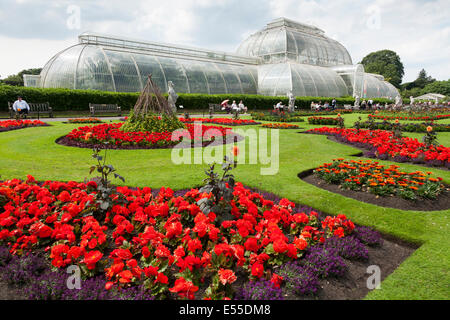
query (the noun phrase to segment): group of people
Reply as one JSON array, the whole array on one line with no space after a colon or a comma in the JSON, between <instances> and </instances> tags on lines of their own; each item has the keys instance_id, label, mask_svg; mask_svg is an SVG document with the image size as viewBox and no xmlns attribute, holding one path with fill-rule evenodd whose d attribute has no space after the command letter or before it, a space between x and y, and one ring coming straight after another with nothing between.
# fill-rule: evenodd
<instances>
[{"instance_id":1,"label":"group of people","mask_svg":"<svg viewBox=\"0 0 450 320\"><path fill-rule=\"evenodd\" d=\"M337 103L336 99L332 99L331 103L328 102L322 103L322 101L319 101L319 103L315 103L313 100L311 103L311 110L314 111L331 111L336 109L337 107Z\"/></svg>"},{"instance_id":2,"label":"group of people","mask_svg":"<svg viewBox=\"0 0 450 320\"><path fill-rule=\"evenodd\" d=\"M228 113L235 113L237 112L242 113L246 113L248 109L245 105L244 105L242 100L241 100L238 105L234 99L231 105L227 104L229 100L225 100L221 105L222 106L222 110L226 111Z\"/></svg>"}]
</instances>

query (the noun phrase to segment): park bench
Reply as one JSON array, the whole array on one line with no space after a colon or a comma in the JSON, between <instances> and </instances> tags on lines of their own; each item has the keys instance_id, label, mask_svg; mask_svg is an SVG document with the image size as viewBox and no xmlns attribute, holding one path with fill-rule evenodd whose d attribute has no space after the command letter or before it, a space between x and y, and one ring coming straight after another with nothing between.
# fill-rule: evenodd
<instances>
[{"instance_id":1,"label":"park bench","mask_svg":"<svg viewBox=\"0 0 450 320\"><path fill-rule=\"evenodd\" d=\"M30 108L28 115L37 114L38 120L42 114L47 114L50 116L49 117L53 118L53 111L51 107L49 106L49 102L45 102L47 103L28 103L28 104ZM14 111L13 106L14 102L8 102L8 106L10 115L10 118L19 117L19 115Z\"/></svg>"},{"instance_id":2,"label":"park bench","mask_svg":"<svg viewBox=\"0 0 450 320\"><path fill-rule=\"evenodd\" d=\"M121 108L121 107L116 104L95 104L89 103L89 107L91 116L94 116L96 112L99 113L118 113L120 117L122 115Z\"/></svg>"},{"instance_id":3,"label":"park bench","mask_svg":"<svg viewBox=\"0 0 450 320\"><path fill-rule=\"evenodd\" d=\"M215 113L213 112L220 111L221 111L221 107L222 108L220 104L208 103L208 113L211 115ZM202 112L203 116L205 116L205 111Z\"/></svg>"},{"instance_id":4,"label":"park bench","mask_svg":"<svg viewBox=\"0 0 450 320\"><path fill-rule=\"evenodd\" d=\"M213 111L213 112L217 111L221 111L221 107L222 108L220 104L216 104L210 103L208 104L209 108L209 111Z\"/></svg>"}]
</instances>

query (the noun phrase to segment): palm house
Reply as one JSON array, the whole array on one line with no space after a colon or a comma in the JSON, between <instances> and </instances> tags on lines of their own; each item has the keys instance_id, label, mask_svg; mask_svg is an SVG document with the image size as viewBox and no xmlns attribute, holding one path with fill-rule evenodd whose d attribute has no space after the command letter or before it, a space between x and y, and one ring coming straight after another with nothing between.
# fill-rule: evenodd
<instances>
[{"instance_id":1,"label":"palm house","mask_svg":"<svg viewBox=\"0 0 450 320\"><path fill-rule=\"evenodd\" d=\"M327 37L321 29L283 18L279 18L271 22L264 28L243 41L235 53L231 53L137 40L94 33L84 33L80 35L78 43L58 53L47 62L39 76L26 76L25 85L47 88L92 89L119 92L137 92L142 90L145 85L147 76L152 73L152 78L161 89L167 92L167 81L173 81L176 92L185 93L228 94L258 94L270 96L286 95L290 90L297 96L331 97L354 96L365 98L373 98L384 97L393 99L399 94L396 88L384 80L382 76L364 72L364 67L360 64L353 65L350 55L344 46L336 41Z\"/></svg>"}]
</instances>

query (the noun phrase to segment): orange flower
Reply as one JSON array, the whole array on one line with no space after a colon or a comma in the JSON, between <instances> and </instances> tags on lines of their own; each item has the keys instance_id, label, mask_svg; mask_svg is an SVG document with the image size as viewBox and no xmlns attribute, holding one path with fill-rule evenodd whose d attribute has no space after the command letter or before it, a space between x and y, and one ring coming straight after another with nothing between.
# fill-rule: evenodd
<instances>
[{"instance_id":1,"label":"orange flower","mask_svg":"<svg viewBox=\"0 0 450 320\"><path fill-rule=\"evenodd\" d=\"M433 129L431 126L428 126L426 130L428 131L426 132L430 132L434 130Z\"/></svg>"},{"instance_id":2,"label":"orange flower","mask_svg":"<svg viewBox=\"0 0 450 320\"><path fill-rule=\"evenodd\" d=\"M87 132L84 138L85 141L86 139L86 141L90 139L92 135L92 132Z\"/></svg>"}]
</instances>

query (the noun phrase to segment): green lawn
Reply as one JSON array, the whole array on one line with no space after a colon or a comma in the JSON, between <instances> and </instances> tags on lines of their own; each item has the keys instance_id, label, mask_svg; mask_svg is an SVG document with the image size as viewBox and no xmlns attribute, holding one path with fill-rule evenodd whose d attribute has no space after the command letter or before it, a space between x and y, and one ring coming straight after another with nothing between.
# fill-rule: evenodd
<instances>
[{"instance_id":1,"label":"green lawn","mask_svg":"<svg viewBox=\"0 0 450 320\"><path fill-rule=\"evenodd\" d=\"M297 134L298 130L280 130L280 168L278 174L271 176L260 176L260 168L265 165L240 164L234 172L238 180L247 185L275 193L292 201L299 202L330 214L344 213L357 223L374 227L378 230L421 245L422 246L382 283L382 288L371 292L366 299L450 299L450 276L449 272L450 260L450 240L449 236L450 210L434 212L405 211L380 207L331 193L303 182L296 176L299 172L313 168L336 157L350 158L360 150L330 141L325 136ZM0 133L0 174L2 179L25 178L27 174L31 174L38 180L74 180L81 181L88 176L88 167L93 164L90 150L57 145L54 140L81 125L70 125L52 121L52 126L32 128ZM108 151L108 162L116 167L119 174L125 177L127 186L147 186L155 188L164 186L176 189L192 187L201 184L204 175L203 170L207 165L174 165L171 161L171 150L118 150ZM450 171L432 168L432 171L450 185ZM450 133L438 133L438 139L440 143L450 147ZM429 170L431 169L408 164L399 164L406 170ZM344 115L348 126L358 119L358 114ZM304 122L298 122L299 127L306 129L314 127ZM408 136L421 137L423 134L407 134ZM229 153L230 145L213 149L224 148ZM240 128L259 128L259 125ZM393 164L393 162L380 161L384 164ZM368 115L361 115L365 120Z\"/></svg>"}]
</instances>

